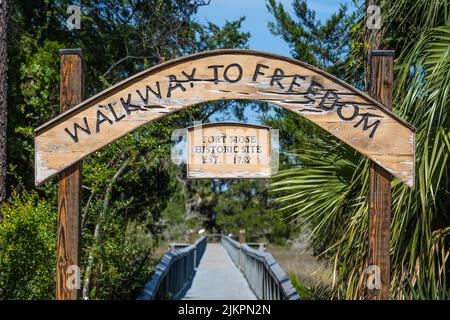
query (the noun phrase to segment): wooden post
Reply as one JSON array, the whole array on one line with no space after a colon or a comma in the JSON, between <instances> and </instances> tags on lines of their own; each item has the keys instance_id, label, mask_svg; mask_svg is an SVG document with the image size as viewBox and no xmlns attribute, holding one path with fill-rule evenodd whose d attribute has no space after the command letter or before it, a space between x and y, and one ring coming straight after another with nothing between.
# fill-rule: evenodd
<instances>
[{"instance_id":1,"label":"wooden post","mask_svg":"<svg viewBox=\"0 0 450 320\"><path fill-rule=\"evenodd\" d=\"M190 231L189 229L189 244L193 244L195 243L197 239L197 235L195 231L191 229Z\"/></svg>"},{"instance_id":2,"label":"wooden post","mask_svg":"<svg viewBox=\"0 0 450 320\"><path fill-rule=\"evenodd\" d=\"M58 218L57 227L58 237L57 241L56 290L56 300L76 300L78 296L79 282L80 232L81 177L81 161L69 167L59 174L58 195ZM83 59L81 49L65 49L60 51L61 57L60 66L61 70L60 77L60 111L62 113L78 104L82 102L83 97L84 85Z\"/></svg>"},{"instance_id":3,"label":"wooden post","mask_svg":"<svg viewBox=\"0 0 450 320\"><path fill-rule=\"evenodd\" d=\"M385 300L389 299L390 276L390 226L392 195L391 194L391 183L392 177L387 171L375 163L370 161L369 211L369 231L368 264L373 275L372 277L374 286L371 288L367 287L368 299L375 300ZM392 109L393 73L393 67L394 51L390 50L374 50L370 52L369 63L369 94L387 107Z\"/></svg>"},{"instance_id":4,"label":"wooden post","mask_svg":"<svg viewBox=\"0 0 450 320\"><path fill-rule=\"evenodd\" d=\"M239 243L246 243L246 231L245 229L241 229L239 233Z\"/></svg>"}]
</instances>

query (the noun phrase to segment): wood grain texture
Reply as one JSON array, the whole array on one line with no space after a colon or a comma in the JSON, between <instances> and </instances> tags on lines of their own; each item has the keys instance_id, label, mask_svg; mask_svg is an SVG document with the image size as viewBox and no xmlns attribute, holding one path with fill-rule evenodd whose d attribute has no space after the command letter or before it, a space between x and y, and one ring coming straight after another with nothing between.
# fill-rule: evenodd
<instances>
[{"instance_id":1,"label":"wood grain texture","mask_svg":"<svg viewBox=\"0 0 450 320\"><path fill-rule=\"evenodd\" d=\"M391 194L391 184L392 176L387 170L371 160L369 176L370 181L369 192L369 218L368 253L368 265L377 266L380 274L381 288L373 290L368 292L368 298L374 300L389 300L390 274L390 226L392 195ZM370 59L370 68L369 87L370 95L390 108L392 107L393 77L393 56L385 55L376 55L373 53Z\"/></svg>"},{"instance_id":2,"label":"wood grain texture","mask_svg":"<svg viewBox=\"0 0 450 320\"><path fill-rule=\"evenodd\" d=\"M228 123L212 123L188 128L187 133L187 174L188 178L269 178L271 175L271 136L269 127L237 123Z\"/></svg>"},{"instance_id":3,"label":"wood grain texture","mask_svg":"<svg viewBox=\"0 0 450 320\"><path fill-rule=\"evenodd\" d=\"M75 288L67 287L69 283L75 284L75 281L71 281L75 275L75 269L69 266L79 266L80 246L80 212L81 190L81 162L76 162L62 171L59 175L58 193L57 252L57 256L56 275L57 279L56 292L56 299L61 300L76 300L78 296L78 290ZM83 62L80 53L72 52L62 52L61 57L60 104L61 112L65 112L82 101L84 81L83 76Z\"/></svg>"},{"instance_id":4,"label":"wood grain texture","mask_svg":"<svg viewBox=\"0 0 450 320\"><path fill-rule=\"evenodd\" d=\"M307 118L371 159L410 186L414 186L414 129L380 103L349 85L320 70L296 60L270 54L244 50L220 50L202 53L166 62L130 78L85 101L73 109L45 124L36 130L36 185L41 184L68 166L141 126L185 107L212 100L233 99L258 100L278 105Z\"/></svg>"},{"instance_id":5,"label":"wood grain texture","mask_svg":"<svg viewBox=\"0 0 450 320\"><path fill-rule=\"evenodd\" d=\"M246 231L245 229L241 229L239 233L239 243L246 243Z\"/></svg>"}]
</instances>

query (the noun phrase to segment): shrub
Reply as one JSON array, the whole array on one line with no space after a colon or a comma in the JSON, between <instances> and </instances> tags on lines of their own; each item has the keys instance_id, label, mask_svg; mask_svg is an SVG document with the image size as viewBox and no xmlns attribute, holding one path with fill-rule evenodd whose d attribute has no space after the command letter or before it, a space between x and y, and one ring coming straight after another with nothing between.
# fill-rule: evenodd
<instances>
[{"instance_id":1,"label":"shrub","mask_svg":"<svg viewBox=\"0 0 450 320\"><path fill-rule=\"evenodd\" d=\"M54 295L56 248L56 210L47 201L40 199L35 192L29 193L24 191L19 194L13 194L7 203L1 208L3 219L0 223L0 299L52 299Z\"/></svg>"}]
</instances>

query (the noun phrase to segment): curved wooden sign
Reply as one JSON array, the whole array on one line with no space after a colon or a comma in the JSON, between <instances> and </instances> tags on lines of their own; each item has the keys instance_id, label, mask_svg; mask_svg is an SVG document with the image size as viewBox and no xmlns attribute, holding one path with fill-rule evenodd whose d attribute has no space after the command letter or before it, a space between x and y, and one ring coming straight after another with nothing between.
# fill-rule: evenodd
<instances>
[{"instance_id":1,"label":"curved wooden sign","mask_svg":"<svg viewBox=\"0 0 450 320\"><path fill-rule=\"evenodd\" d=\"M200 53L164 63L136 75L94 96L36 129L35 147L36 185L41 184L59 172L97 150L125 135L133 130L165 115L188 106L214 100L229 99L243 99L263 101L281 106L307 118L380 165L409 186L414 186L415 164L415 129L372 98L340 80L314 67L292 59L271 54L244 50L220 50Z\"/></svg>"}]
</instances>

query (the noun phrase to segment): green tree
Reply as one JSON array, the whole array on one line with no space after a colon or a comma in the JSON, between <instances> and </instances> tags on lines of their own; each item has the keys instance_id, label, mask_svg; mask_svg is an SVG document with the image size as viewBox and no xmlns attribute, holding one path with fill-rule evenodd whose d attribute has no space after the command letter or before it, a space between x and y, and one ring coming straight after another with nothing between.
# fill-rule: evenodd
<instances>
[{"instance_id":1,"label":"green tree","mask_svg":"<svg viewBox=\"0 0 450 320\"><path fill-rule=\"evenodd\" d=\"M216 229L227 234L231 233L237 238L241 229L245 229L247 241L252 242L262 241L274 244L285 244L286 241L296 234L295 226L288 224L278 215L274 213L269 204L268 191L268 185L269 181L257 179L244 180L229 182L227 180L226 188L218 197L217 203L212 210L216 213Z\"/></svg>"},{"instance_id":2,"label":"green tree","mask_svg":"<svg viewBox=\"0 0 450 320\"><path fill-rule=\"evenodd\" d=\"M55 208L48 202L38 197L36 192L29 193L25 192L18 194L13 194L2 208L3 220L0 224L0 299L51 299L55 288L54 280L55 276L55 269L53 265L56 258L56 235L54 231L56 226Z\"/></svg>"},{"instance_id":3,"label":"green tree","mask_svg":"<svg viewBox=\"0 0 450 320\"><path fill-rule=\"evenodd\" d=\"M285 11L283 3L273 0L267 0L267 7L269 11L274 17L275 21L269 23L268 27L273 34L279 36L286 41L291 49L291 53L294 58L320 68L342 79L347 79L352 77L361 77L358 73L354 72L357 65L353 58L349 53L352 49L355 21L358 13L348 14L349 9L347 5L340 5L339 10L327 20L322 22L317 18L315 12L308 8L306 0L294 0L292 4L295 14L295 18Z\"/></svg>"}]
</instances>

